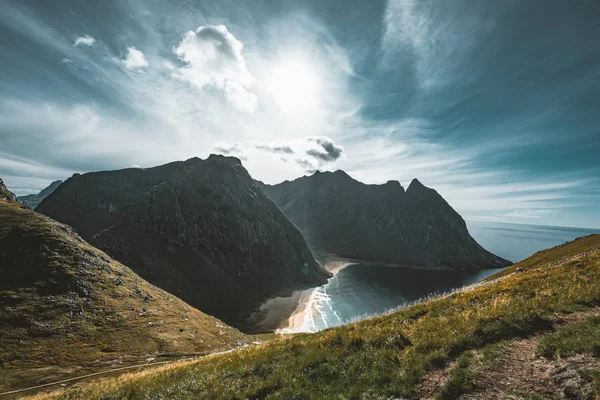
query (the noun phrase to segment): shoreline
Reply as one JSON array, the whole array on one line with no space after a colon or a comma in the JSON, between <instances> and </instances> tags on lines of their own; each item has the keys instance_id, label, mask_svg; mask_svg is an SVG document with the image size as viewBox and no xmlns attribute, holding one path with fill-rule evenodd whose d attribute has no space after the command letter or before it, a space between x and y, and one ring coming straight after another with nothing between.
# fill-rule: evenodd
<instances>
[{"instance_id":1,"label":"shoreline","mask_svg":"<svg viewBox=\"0 0 600 400\"><path fill-rule=\"evenodd\" d=\"M317 288L306 289L300 295L295 309L287 320L287 324L275 330L275 333L280 334L290 334L304 332L311 332L307 328L309 321L308 317L315 300L314 295ZM332 274L332 278L344 268L357 263L351 260L335 256L330 256L323 262L323 268Z\"/></svg>"},{"instance_id":2,"label":"shoreline","mask_svg":"<svg viewBox=\"0 0 600 400\"><path fill-rule=\"evenodd\" d=\"M397 268L417 270L448 271L444 269L430 269L378 263L346 258L331 254L322 258L319 264L332 275L324 285L294 292L291 296L268 299L253 316L255 317L253 325L263 332L271 332L282 335L300 333L311 333L317 330L316 324L321 325L320 321L314 321L322 314L321 310L324 304L328 303L327 286L339 272L351 265L362 264L367 265L371 264L393 268ZM460 273L466 271L454 271Z\"/></svg>"}]
</instances>

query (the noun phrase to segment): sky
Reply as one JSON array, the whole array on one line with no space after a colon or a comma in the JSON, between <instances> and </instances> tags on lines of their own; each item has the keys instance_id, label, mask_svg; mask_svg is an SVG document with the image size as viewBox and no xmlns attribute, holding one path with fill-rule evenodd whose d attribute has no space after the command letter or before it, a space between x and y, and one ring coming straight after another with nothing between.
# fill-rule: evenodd
<instances>
[{"instance_id":1,"label":"sky","mask_svg":"<svg viewBox=\"0 0 600 400\"><path fill-rule=\"evenodd\" d=\"M147 167L217 152L238 157L254 178L273 184L321 170L342 169L365 184L399 180L406 188L414 177L438 191L465 219L600 228L600 1L526 0L481 1L477 0L312 0L300 1L270 0L234 1L150 0L66 1L0 0L0 176L17 195L37 192L56 179L65 179L75 173L133 167Z\"/></svg>"}]
</instances>

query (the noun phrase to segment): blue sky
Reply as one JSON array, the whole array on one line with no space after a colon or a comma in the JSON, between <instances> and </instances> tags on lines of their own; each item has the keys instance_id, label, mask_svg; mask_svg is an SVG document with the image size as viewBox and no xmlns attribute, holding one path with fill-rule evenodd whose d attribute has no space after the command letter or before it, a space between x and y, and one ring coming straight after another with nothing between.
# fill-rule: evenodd
<instances>
[{"instance_id":1,"label":"blue sky","mask_svg":"<svg viewBox=\"0 0 600 400\"><path fill-rule=\"evenodd\" d=\"M254 177L273 184L318 170L342 169L367 184L397 179L406 187L414 176L437 190L467 219L600 228L600 4L596 1L464 1L460 0L316 1L63 1L0 0L0 176L17 195L37 191L52 181L80 172L136 166L145 167L215 152L238 156Z\"/></svg>"}]
</instances>

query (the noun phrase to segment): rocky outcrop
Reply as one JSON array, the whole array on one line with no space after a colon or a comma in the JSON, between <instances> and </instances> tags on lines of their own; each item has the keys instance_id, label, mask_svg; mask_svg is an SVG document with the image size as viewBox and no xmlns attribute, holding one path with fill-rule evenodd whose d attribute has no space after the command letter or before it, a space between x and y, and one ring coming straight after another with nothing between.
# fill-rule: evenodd
<instances>
[{"instance_id":1,"label":"rocky outcrop","mask_svg":"<svg viewBox=\"0 0 600 400\"><path fill-rule=\"evenodd\" d=\"M33 194L21 196L17 197L17 200L22 204L31 209L35 209L41 201L56 190L63 182L62 180L58 180L53 182L47 187L41 191L37 194Z\"/></svg>"},{"instance_id":2,"label":"rocky outcrop","mask_svg":"<svg viewBox=\"0 0 600 400\"><path fill-rule=\"evenodd\" d=\"M1 178L0 181L0 200L1 200L13 203L17 202L17 199L15 195L10 191L8 189L2 180Z\"/></svg>"},{"instance_id":3,"label":"rocky outcrop","mask_svg":"<svg viewBox=\"0 0 600 400\"><path fill-rule=\"evenodd\" d=\"M355 180L344 172L339 170L335 172L320 172L291 181L286 181L277 185L268 185L257 183L268 197L292 220L315 250L329 252L342 256L384 263L429 268L466 269L494 268L508 266L510 262L494 255L482 248L469 234L464 220L435 190L425 187L417 179L413 180L406 191L397 180L380 185L367 185Z\"/></svg>"},{"instance_id":4,"label":"rocky outcrop","mask_svg":"<svg viewBox=\"0 0 600 400\"><path fill-rule=\"evenodd\" d=\"M236 322L265 299L323 283L329 276L314 259L300 232L285 216L257 187L237 158L211 155L207 160L194 159L145 170L138 169L93 173L72 177L41 203L38 211L70 224L86 238L113 257L129 266L144 278L206 312L231 322Z\"/></svg>"}]
</instances>

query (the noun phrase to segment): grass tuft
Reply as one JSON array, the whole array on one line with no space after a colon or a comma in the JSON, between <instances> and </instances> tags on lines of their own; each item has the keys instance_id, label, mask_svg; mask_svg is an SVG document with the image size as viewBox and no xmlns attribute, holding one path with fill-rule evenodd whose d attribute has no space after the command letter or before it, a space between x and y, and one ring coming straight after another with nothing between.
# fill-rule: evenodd
<instances>
[{"instance_id":1,"label":"grass tuft","mask_svg":"<svg viewBox=\"0 0 600 400\"><path fill-rule=\"evenodd\" d=\"M563 357L568 357L577 354L591 354L600 359L600 317L591 317L583 321L559 328L555 333L544 336L538 345L536 354L550 359L557 359Z\"/></svg>"},{"instance_id":2,"label":"grass tuft","mask_svg":"<svg viewBox=\"0 0 600 400\"><path fill-rule=\"evenodd\" d=\"M450 375L445 385L441 394L436 398L439 400L451 400L459 398L463 394L469 393L473 391L475 387L475 381L478 375L470 369L474 356L474 352L469 351L462 354L457 360L457 365L451 370Z\"/></svg>"}]
</instances>

